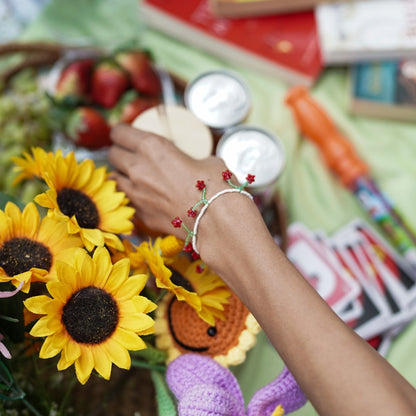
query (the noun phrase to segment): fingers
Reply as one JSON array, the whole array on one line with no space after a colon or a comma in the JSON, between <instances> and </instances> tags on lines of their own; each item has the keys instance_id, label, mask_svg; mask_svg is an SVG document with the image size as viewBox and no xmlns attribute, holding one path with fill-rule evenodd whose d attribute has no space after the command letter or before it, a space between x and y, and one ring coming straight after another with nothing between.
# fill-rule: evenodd
<instances>
[{"instance_id":1,"label":"fingers","mask_svg":"<svg viewBox=\"0 0 416 416\"><path fill-rule=\"evenodd\" d=\"M129 171L130 173L132 167L137 164L138 155L129 151L122 147L116 146L118 145L113 145L110 149L108 155L108 159L112 166L124 174L124 175L129 176Z\"/></svg>"},{"instance_id":2,"label":"fingers","mask_svg":"<svg viewBox=\"0 0 416 416\"><path fill-rule=\"evenodd\" d=\"M138 151L140 146L142 142L146 140L159 141L167 141L167 139L147 131L142 130L135 128L130 125L124 124L120 124L112 128L111 133L111 138L114 144L120 147L122 147L133 152Z\"/></svg>"},{"instance_id":3,"label":"fingers","mask_svg":"<svg viewBox=\"0 0 416 416\"><path fill-rule=\"evenodd\" d=\"M148 134L148 133L139 130L134 128L129 125L125 124L120 124L111 129L111 138L114 144L134 152L137 148L137 142Z\"/></svg>"}]
</instances>

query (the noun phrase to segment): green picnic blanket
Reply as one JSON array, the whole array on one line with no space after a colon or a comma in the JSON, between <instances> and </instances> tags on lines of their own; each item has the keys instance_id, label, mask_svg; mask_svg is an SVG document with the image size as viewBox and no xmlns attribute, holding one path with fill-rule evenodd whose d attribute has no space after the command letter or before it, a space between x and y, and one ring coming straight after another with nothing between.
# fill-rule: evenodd
<instances>
[{"instance_id":1,"label":"green picnic blanket","mask_svg":"<svg viewBox=\"0 0 416 416\"><path fill-rule=\"evenodd\" d=\"M286 207L289 222L302 221L309 229L321 229L330 235L356 217L362 217L370 221L352 194L342 186L323 164L317 148L299 134L290 111L282 101L289 86L279 80L239 66L234 66L146 27L141 20L138 0L71 0L53 0L40 16L24 33L23 39L51 39L69 43L94 44L112 48L128 42L149 48L158 64L186 80L191 80L202 72L215 68L229 68L239 73L247 82L252 94L253 106L247 123L267 128L276 134L284 145L287 159L285 169L277 185ZM411 226L416 230L416 162L416 124L353 116L348 113L348 70L344 68L328 68L310 93L323 105L340 129L353 143L357 151L369 165L373 176ZM260 334L256 345L249 353L245 363L234 369L242 388L247 403L257 389L276 377L283 368L283 363L264 335ZM416 340L416 323L412 323L397 337L389 351L387 359L416 387L416 362L414 351ZM293 415L306 416L317 415L309 403Z\"/></svg>"}]
</instances>

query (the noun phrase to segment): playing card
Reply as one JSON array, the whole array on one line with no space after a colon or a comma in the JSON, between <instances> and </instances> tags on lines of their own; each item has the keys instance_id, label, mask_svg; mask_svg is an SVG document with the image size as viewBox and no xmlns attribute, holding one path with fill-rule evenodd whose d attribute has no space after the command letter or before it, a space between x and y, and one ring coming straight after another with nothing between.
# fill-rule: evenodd
<instances>
[{"instance_id":1,"label":"playing card","mask_svg":"<svg viewBox=\"0 0 416 416\"><path fill-rule=\"evenodd\" d=\"M353 246L354 242L349 240L343 241L339 238L333 242L334 244L334 251L339 259L346 269L350 270L351 274L355 277L360 284L362 289L361 293L358 298L362 306L363 312L356 320L347 321L347 324L351 327L361 336L365 339L369 339L380 334L389 327L389 320L392 314L391 309L380 291L378 287L378 283L364 273L363 272L354 256Z\"/></svg>"},{"instance_id":2,"label":"playing card","mask_svg":"<svg viewBox=\"0 0 416 416\"><path fill-rule=\"evenodd\" d=\"M345 271L338 263L335 263L335 258L331 259L326 250L323 250L305 226L299 223L295 223L290 226L288 230L288 237L289 241L287 253L288 257L299 271L317 291L320 295L332 308L337 313L341 312L349 303L357 297L360 291L360 287Z\"/></svg>"}]
</instances>

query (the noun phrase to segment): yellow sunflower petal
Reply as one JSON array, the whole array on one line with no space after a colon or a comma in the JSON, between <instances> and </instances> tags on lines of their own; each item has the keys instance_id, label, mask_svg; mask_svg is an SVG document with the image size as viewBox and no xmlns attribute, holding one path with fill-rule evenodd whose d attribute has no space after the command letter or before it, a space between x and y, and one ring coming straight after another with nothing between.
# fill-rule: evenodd
<instances>
[{"instance_id":1,"label":"yellow sunflower petal","mask_svg":"<svg viewBox=\"0 0 416 416\"><path fill-rule=\"evenodd\" d=\"M94 367L95 369L104 379L109 380L111 375L112 363L110 360L104 347L97 345L98 346L94 346L94 353L93 351L94 359Z\"/></svg>"},{"instance_id":2,"label":"yellow sunflower petal","mask_svg":"<svg viewBox=\"0 0 416 416\"><path fill-rule=\"evenodd\" d=\"M89 255L85 253L85 255L81 257L78 258L83 260L79 266L80 282L83 287L87 287L91 285L93 285L95 276L95 263L94 263Z\"/></svg>"},{"instance_id":3,"label":"yellow sunflower petal","mask_svg":"<svg viewBox=\"0 0 416 416\"><path fill-rule=\"evenodd\" d=\"M31 312L42 315L42 314L46 314L46 307L52 300L49 296L41 295L40 296L36 296L28 298L24 302L25 307Z\"/></svg>"},{"instance_id":4,"label":"yellow sunflower petal","mask_svg":"<svg viewBox=\"0 0 416 416\"><path fill-rule=\"evenodd\" d=\"M127 349L122 346L117 342L112 339L110 339L103 345L106 351L108 356L115 365L120 368L125 369L129 369L131 365L131 359Z\"/></svg>"},{"instance_id":5,"label":"yellow sunflower petal","mask_svg":"<svg viewBox=\"0 0 416 416\"><path fill-rule=\"evenodd\" d=\"M93 162L92 161L87 159L80 164L78 171L78 175L76 179L77 186L82 189L82 188L86 187L91 179L93 172L95 167Z\"/></svg>"},{"instance_id":6,"label":"yellow sunflower petal","mask_svg":"<svg viewBox=\"0 0 416 416\"><path fill-rule=\"evenodd\" d=\"M61 356L60 359L57 364L57 369L60 371L62 371L66 369L71 366L74 362L75 361L71 361L67 360L65 355L64 350L61 352Z\"/></svg>"},{"instance_id":7,"label":"yellow sunflower petal","mask_svg":"<svg viewBox=\"0 0 416 416\"><path fill-rule=\"evenodd\" d=\"M56 269L57 267L57 274L59 277L59 281L63 282L72 287L74 291L80 288L80 284L78 276L79 274L77 270L69 264L62 262L57 262ZM84 255L80 253L82 252L78 252L75 258L79 255Z\"/></svg>"},{"instance_id":8,"label":"yellow sunflower petal","mask_svg":"<svg viewBox=\"0 0 416 416\"><path fill-rule=\"evenodd\" d=\"M84 189L87 194L91 195L95 194L97 190L101 187L105 180L108 175L106 168L103 166L104 167L96 168L92 174L91 179L88 184L85 185Z\"/></svg>"},{"instance_id":9,"label":"yellow sunflower petal","mask_svg":"<svg viewBox=\"0 0 416 416\"><path fill-rule=\"evenodd\" d=\"M147 275L136 275L128 278L120 287L117 292L116 298L121 302L124 300L131 299L135 295L139 294L145 286L147 279Z\"/></svg>"},{"instance_id":10,"label":"yellow sunflower petal","mask_svg":"<svg viewBox=\"0 0 416 416\"><path fill-rule=\"evenodd\" d=\"M157 304L154 303L147 298L143 296L135 296L132 300L135 306L137 312L148 313L152 312L153 311L157 308Z\"/></svg>"},{"instance_id":11,"label":"yellow sunflower petal","mask_svg":"<svg viewBox=\"0 0 416 416\"><path fill-rule=\"evenodd\" d=\"M138 313L133 315L120 317L119 327L135 332L140 332L148 329L154 327L154 320L148 315L142 313Z\"/></svg>"},{"instance_id":12,"label":"yellow sunflower petal","mask_svg":"<svg viewBox=\"0 0 416 416\"><path fill-rule=\"evenodd\" d=\"M37 233L39 226L40 220L40 216L38 211L34 203L30 201L26 206L22 214L22 219L25 236L29 238L31 237L33 238Z\"/></svg>"},{"instance_id":13,"label":"yellow sunflower petal","mask_svg":"<svg viewBox=\"0 0 416 416\"><path fill-rule=\"evenodd\" d=\"M114 340L129 350L133 350L134 351L143 349L147 348L145 342L137 335L130 331L125 330L119 327L114 334Z\"/></svg>"},{"instance_id":14,"label":"yellow sunflower petal","mask_svg":"<svg viewBox=\"0 0 416 416\"><path fill-rule=\"evenodd\" d=\"M98 247L94 252L93 259L96 265L95 286L102 288L104 287L111 272L112 268L111 258L109 254L107 249L103 247L102 248Z\"/></svg>"},{"instance_id":15,"label":"yellow sunflower petal","mask_svg":"<svg viewBox=\"0 0 416 416\"><path fill-rule=\"evenodd\" d=\"M34 201L41 206L47 208L51 209L54 208L53 199L51 198L50 197L51 192L49 190L44 193L35 196Z\"/></svg>"},{"instance_id":16,"label":"yellow sunflower petal","mask_svg":"<svg viewBox=\"0 0 416 416\"><path fill-rule=\"evenodd\" d=\"M51 296L64 304L71 297L73 293L72 286L62 281L51 281L47 283L47 289Z\"/></svg>"},{"instance_id":17,"label":"yellow sunflower petal","mask_svg":"<svg viewBox=\"0 0 416 416\"><path fill-rule=\"evenodd\" d=\"M128 317L137 313L142 312L137 306L142 307L143 304L139 303L141 304L136 305L136 303L133 299L135 298L128 300L126 300L120 304L119 302L119 311L120 317Z\"/></svg>"},{"instance_id":18,"label":"yellow sunflower petal","mask_svg":"<svg viewBox=\"0 0 416 416\"><path fill-rule=\"evenodd\" d=\"M42 337L46 336L51 335L55 333L55 329L51 328L49 324L50 324L49 319L46 317L42 317L37 321L33 327L30 332L30 335L37 337Z\"/></svg>"},{"instance_id":19,"label":"yellow sunflower petal","mask_svg":"<svg viewBox=\"0 0 416 416\"><path fill-rule=\"evenodd\" d=\"M53 337L49 336L51 337L47 337L43 343L39 353L39 357L43 359L51 358L55 356L60 352L62 348L60 348L55 345Z\"/></svg>"},{"instance_id":20,"label":"yellow sunflower petal","mask_svg":"<svg viewBox=\"0 0 416 416\"><path fill-rule=\"evenodd\" d=\"M94 246L101 247L104 245L104 238L101 231L98 229L90 229L82 228L81 231L81 236L87 249L91 252L94 247Z\"/></svg>"},{"instance_id":21,"label":"yellow sunflower petal","mask_svg":"<svg viewBox=\"0 0 416 416\"><path fill-rule=\"evenodd\" d=\"M105 242L105 245L111 248L113 248L120 251L123 249L123 245L119 237L115 234L106 232L102 232L103 237Z\"/></svg>"},{"instance_id":22,"label":"yellow sunflower petal","mask_svg":"<svg viewBox=\"0 0 416 416\"><path fill-rule=\"evenodd\" d=\"M130 268L130 263L128 259L122 259L114 264L110 275L106 283L105 288L108 292L114 293L117 292L118 288L124 283L127 278L129 274Z\"/></svg>"},{"instance_id":23,"label":"yellow sunflower petal","mask_svg":"<svg viewBox=\"0 0 416 416\"><path fill-rule=\"evenodd\" d=\"M67 360L73 363L75 360L79 358L82 352L80 345L76 342L71 339L70 340L64 348L66 357Z\"/></svg>"},{"instance_id":24,"label":"yellow sunflower petal","mask_svg":"<svg viewBox=\"0 0 416 416\"><path fill-rule=\"evenodd\" d=\"M91 347L88 346L84 347L83 345L81 354L75 362L75 367L76 375L81 384L85 384L88 380L94 367L94 360Z\"/></svg>"}]
</instances>

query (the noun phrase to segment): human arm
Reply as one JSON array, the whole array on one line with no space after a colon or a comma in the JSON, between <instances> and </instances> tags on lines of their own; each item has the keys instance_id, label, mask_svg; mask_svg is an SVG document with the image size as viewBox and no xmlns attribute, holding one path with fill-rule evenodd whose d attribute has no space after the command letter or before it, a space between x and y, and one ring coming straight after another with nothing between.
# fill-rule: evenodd
<instances>
[{"instance_id":1,"label":"human arm","mask_svg":"<svg viewBox=\"0 0 416 416\"><path fill-rule=\"evenodd\" d=\"M248 197L227 193L213 202L201 219L197 239L197 247L203 260L222 278L247 306L256 318L305 393L320 415L412 415L416 413L416 392L398 372L340 319L296 270L274 241L264 223L259 211ZM110 161L118 171L113 176L135 206L142 221L149 227L185 239L184 229L172 227L171 220L179 215L191 229L194 219L187 218L186 212L200 197L200 192L195 186L196 180L205 180L208 197L228 187L220 173L227 168L220 159L213 157L199 161L194 160L183 154L165 139L124 126L119 126L113 130L114 145L110 151Z\"/></svg>"}]
</instances>

